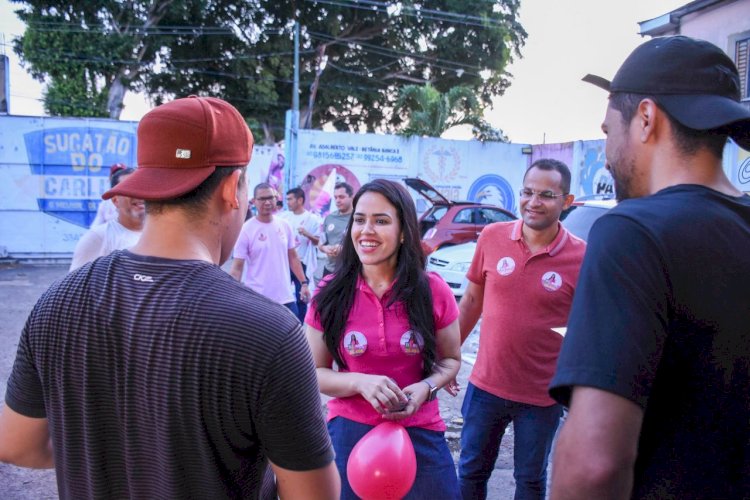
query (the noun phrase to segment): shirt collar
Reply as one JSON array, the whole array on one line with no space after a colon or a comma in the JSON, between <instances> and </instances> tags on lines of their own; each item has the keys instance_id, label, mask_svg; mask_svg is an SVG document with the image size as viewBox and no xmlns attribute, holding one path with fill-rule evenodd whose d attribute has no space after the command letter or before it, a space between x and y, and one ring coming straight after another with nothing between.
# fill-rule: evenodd
<instances>
[{"instance_id":1,"label":"shirt collar","mask_svg":"<svg viewBox=\"0 0 750 500\"><path fill-rule=\"evenodd\" d=\"M558 226L559 230L556 236L550 244L546 247L544 251L553 257L561 251L570 238L569 233L565 227L558 221ZM522 235L523 219L517 219L514 224L509 239L518 241L522 241Z\"/></svg>"}]
</instances>

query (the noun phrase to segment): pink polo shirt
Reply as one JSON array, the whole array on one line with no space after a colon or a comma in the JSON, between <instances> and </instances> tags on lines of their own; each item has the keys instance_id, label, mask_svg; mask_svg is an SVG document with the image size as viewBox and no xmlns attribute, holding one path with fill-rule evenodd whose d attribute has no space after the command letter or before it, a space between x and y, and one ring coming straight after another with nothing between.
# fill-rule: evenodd
<instances>
[{"instance_id":1,"label":"pink polo shirt","mask_svg":"<svg viewBox=\"0 0 750 500\"><path fill-rule=\"evenodd\" d=\"M480 236L472 264L467 274L469 280L484 287L484 296L478 355L470 380L477 387L504 399L539 406L550 406L556 402L549 397L547 389L554 373L563 338L550 328L566 326L581 265L585 251L585 242L568 232L562 225L555 239L542 251L533 256L523 240L521 230L523 222L519 221L495 223L485 227Z\"/></svg>"},{"instance_id":2,"label":"pink polo shirt","mask_svg":"<svg viewBox=\"0 0 750 500\"><path fill-rule=\"evenodd\" d=\"M341 353L349 369L343 371L390 376L402 389L422 379L422 360L421 353L423 342L421 334L411 331L404 307L399 303L386 308L391 291L390 287L380 300L360 276L357 285L357 291L341 343ZM328 420L338 416L369 425L376 425L383 422L382 416L360 395L343 398L334 398L328 402ZM433 316L436 331L446 327L458 318L458 307L450 289L440 276L434 273L428 273L433 303ZM439 413L438 400L424 404L415 415L401 421L404 426L425 428L429 430L444 431L446 427ZM306 324L322 331L322 326L316 317L314 302L310 303L305 319ZM325 280L319 286L325 286Z\"/></svg>"}]
</instances>

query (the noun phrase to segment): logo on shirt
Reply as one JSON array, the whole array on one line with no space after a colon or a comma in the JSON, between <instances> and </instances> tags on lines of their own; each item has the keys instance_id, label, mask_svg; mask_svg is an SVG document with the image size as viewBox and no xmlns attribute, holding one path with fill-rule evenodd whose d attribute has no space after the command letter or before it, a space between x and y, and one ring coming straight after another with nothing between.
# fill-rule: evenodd
<instances>
[{"instance_id":1,"label":"logo on shirt","mask_svg":"<svg viewBox=\"0 0 750 500\"><path fill-rule=\"evenodd\" d=\"M498 262L497 267L497 271L500 275L505 276L512 274L515 269L516 264L514 260L510 257L502 257Z\"/></svg>"},{"instance_id":2,"label":"logo on shirt","mask_svg":"<svg viewBox=\"0 0 750 500\"><path fill-rule=\"evenodd\" d=\"M410 330L404 333L401 337L400 342L400 346L403 352L410 355L415 355L420 353L424 345L424 340L422 336L417 332Z\"/></svg>"},{"instance_id":3,"label":"logo on shirt","mask_svg":"<svg viewBox=\"0 0 750 500\"><path fill-rule=\"evenodd\" d=\"M334 230L335 226L333 223L330 223L327 227L327 231L329 231L329 232Z\"/></svg>"},{"instance_id":4,"label":"logo on shirt","mask_svg":"<svg viewBox=\"0 0 750 500\"><path fill-rule=\"evenodd\" d=\"M132 278L136 281L153 283L154 281L152 276L150 276L139 274L134 274Z\"/></svg>"},{"instance_id":5,"label":"logo on shirt","mask_svg":"<svg viewBox=\"0 0 750 500\"><path fill-rule=\"evenodd\" d=\"M367 349L367 338L360 332L352 331L345 334L343 342L345 348L350 355L356 357L362 355Z\"/></svg>"},{"instance_id":6,"label":"logo on shirt","mask_svg":"<svg viewBox=\"0 0 750 500\"><path fill-rule=\"evenodd\" d=\"M261 233L258 234L258 240L261 241L265 241L269 238L265 235L266 234L261 232Z\"/></svg>"},{"instance_id":7,"label":"logo on shirt","mask_svg":"<svg viewBox=\"0 0 750 500\"><path fill-rule=\"evenodd\" d=\"M558 273L553 271L550 271L545 273L542 277L541 281L543 286L546 290L551 292L559 290L563 283L562 278Z\"/></svg>"}]
</instances>

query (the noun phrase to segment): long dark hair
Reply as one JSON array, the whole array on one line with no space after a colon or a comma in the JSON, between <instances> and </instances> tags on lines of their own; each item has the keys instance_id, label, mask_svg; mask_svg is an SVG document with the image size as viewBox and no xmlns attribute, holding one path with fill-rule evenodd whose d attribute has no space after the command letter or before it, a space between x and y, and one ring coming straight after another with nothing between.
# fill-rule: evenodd
<instances>
[{"instance_id":1,"label":"long dark hair","mask_svg":"<svg viewBox=\"0 0 750 500\"><path fill-rule=\"evenodd\" d=\"M361 187L353 199L354 212L363 193L371 192L378 193L385 197L396 209L402 231L403 239L398 251L394 286L387 307L400 302L407 313L411 330L420 333L424 340L422 355L424 376L431 374L436 358L436 346L432 296L428 276L424 269L426 260L421 247L419 228L414 203L405 187L398 183L382 179L375 179ZM340 368L347 368L340 350L340 343L354 302L358 279L361 274L362 266L351 238L353 218L350 218L333 275L313 299L318 319L323 327L324 339L328 350Z\"/></svg>"}]
</instances>

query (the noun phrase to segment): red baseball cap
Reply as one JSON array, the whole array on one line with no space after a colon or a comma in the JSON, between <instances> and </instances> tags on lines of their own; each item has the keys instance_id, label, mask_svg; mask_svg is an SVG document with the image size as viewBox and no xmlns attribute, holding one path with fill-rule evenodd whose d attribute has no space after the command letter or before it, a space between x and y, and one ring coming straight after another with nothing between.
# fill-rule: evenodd
<instances>
[{"instance_id":1,"label":"red baseball cap","mask_svg":"<svg viewBox=\"0 0 750 500\"><path fill-rule=\"evenodd\" d=\"M235 107L219 98L191 96L160 105L149 112L140 120L137 131L137 153L138 167L136 171L113 188L104 193L102 198L107 199L119 195L148 200L172 199L192 191L212 174L217 167L244 166L248 164L252 155L253 137L244 119Z\"/></svg>"}]
</instances>

